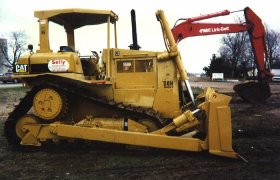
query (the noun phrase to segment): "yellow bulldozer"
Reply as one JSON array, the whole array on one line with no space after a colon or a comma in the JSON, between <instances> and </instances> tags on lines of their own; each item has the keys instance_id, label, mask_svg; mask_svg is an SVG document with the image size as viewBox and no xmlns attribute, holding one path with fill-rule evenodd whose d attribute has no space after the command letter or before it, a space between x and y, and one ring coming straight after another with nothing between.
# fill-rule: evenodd
<instances>
[{"instance_id":1,"label":"yellow bulldozer","mask_svg":"<svg viewBox=\"0 0 280 180\"><path fill-rule=\"evenodd\" d=\"M4 129L4 133L8 141L12 146L17 147L21 145L42 146L48 141L58 142L62 140L89 140L170 149L189 151L208 151L213 154L237 159L238 155L232 148L232 138L231 115L229 104L231 97L216 92L211 88L207 88L200 94L194 97L175 41L163 11L157 10L156 16L161 25L166 46L166 51L158 52L139 50L136 33L135 13L132 13L133 43L129 49L122 49L117 46L117 26L118 17L113 11L107 10L72 9L35 11L35 17L39 19L39 33L40 41L39 48L34 54L32 45L29 46L30 54L21 57L16 65L14 77L21 78L30 89L6 120ZM83 56L78 53L75 47L75 30L84 26L96 26L107 23L107 47L104 48L100 57L94 50L90 56ZM67 35L67 46L60 46L59 50L55 52L50 49L49 36L49 21L64 27ZM183 90L187 88L187 93Z\"/></svg>"}]
</instances>

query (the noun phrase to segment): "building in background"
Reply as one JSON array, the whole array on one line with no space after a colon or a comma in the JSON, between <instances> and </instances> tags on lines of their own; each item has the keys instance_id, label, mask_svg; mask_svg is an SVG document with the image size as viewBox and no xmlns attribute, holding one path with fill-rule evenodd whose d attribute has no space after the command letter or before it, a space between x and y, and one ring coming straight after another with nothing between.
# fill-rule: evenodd
<instances>
[{"instance_id":1,"label":"building in background","mask_svg":"<svg viewBox=\"0 0 280 180\"><path fill-rule=\"evenodd\" d=\"M0 38L0 49L1 47L0 52L0 74L3 74L8 71L8 68L3 65L4 62L5 64L6 59L5 61L5 57L1 49L2 49L3 46L7 51L7 39Z\"/></svg>"}]
</instances>

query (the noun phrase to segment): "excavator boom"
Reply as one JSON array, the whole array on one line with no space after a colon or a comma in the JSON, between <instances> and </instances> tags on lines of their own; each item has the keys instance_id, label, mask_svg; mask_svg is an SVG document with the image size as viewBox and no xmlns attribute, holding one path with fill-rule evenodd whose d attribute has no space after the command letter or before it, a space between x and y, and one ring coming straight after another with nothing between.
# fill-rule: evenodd
<instances>
[{"instance_id":1,"label":"excavator boom","mask_svg":"<svg viewBox=\"0 0 280 180\"><path fill-rule=\"evenodd\" d=\"M267 50L265 38L265 29L260 18L248 7L244 9L244 11L246 22L238 24L208 23L202 23L197 21L199 21L216 17L221 16L228 15L231 13L227 10L216 13L201 16L192 18L182 19L184 22L174 26L172 32L174 38L177 43L184 39L188 37L200 36L209 35L222 34L235 33L247 31L249 35L254 56L255 63L257 64L258 72L258 82L252 82L239 84L233 87L237 94L245 100L251 102L262 102L268 99L271 96L270 89L268 82L269 80L273 76L270 72L266 67L267 61Z\"/></svg>"}]
</instances>

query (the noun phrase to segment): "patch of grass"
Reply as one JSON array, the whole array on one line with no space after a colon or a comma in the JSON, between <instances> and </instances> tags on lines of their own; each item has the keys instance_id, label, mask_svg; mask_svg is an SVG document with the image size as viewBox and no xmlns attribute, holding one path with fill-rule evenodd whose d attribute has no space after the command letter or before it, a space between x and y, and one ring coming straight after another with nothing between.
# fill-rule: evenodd
<instances>
[{"instance_id":1,"label":"patch of grass","mask_svg":"<svg viewBox=\"0 0 280 180\"><path fill-rule=\"evenodd\" d=\"M20 98L24 96L26 91L27 91L27 88L21 87L15 87L13 88L6 88L0 89L0 102L3 103L3 101L15 100Z\"/></svg>"}]
</instances>

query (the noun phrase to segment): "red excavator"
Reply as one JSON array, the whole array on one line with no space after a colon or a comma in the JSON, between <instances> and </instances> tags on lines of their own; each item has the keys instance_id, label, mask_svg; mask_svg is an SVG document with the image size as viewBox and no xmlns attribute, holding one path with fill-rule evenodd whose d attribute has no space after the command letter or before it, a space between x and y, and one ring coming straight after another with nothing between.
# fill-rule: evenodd
<instances>
[{"instance_id":1,"label":"red excavator","mask_svg":"<svg viewBox=\"0 0 280 180\"><path fill-rule=\"evenodd\" d=\"M260 18L248 7L244 9L246 23L235 24L229 23L231 24L213 23L199 22L199 21L216 17L223 16L231 14L231 12L227 10L215 13L200 16L191 18L182 19L178 19L178 20L172 30L173 37L177 43L184 39L188 37L209 35L220 34L235 33L247 31L249 35L251 43L255 61L258 69L257 81L251 81L244 83L238 84L233 87L234 91L244 100L252 103L263 102L267 100L271 95L269 83L269 79L271 79L273 75L271 74L269 69L267 65L268 61L268 56L265 38L265 29ZM184 21L177 25L176 25L178 21Z\"/></svg>"}]
</instances>

